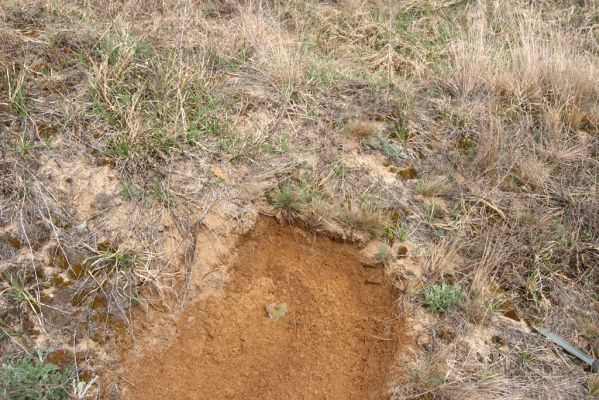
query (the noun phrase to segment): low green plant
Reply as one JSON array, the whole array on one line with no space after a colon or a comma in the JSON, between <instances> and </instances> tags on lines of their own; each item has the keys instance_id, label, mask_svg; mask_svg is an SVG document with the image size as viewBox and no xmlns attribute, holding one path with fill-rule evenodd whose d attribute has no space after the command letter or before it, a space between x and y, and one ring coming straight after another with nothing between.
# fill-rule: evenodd
<instances>
[{"instance_id":1,"label":"low green plant","mask_svg":"<svg viewBox=\"0 0 599 400\"><path fill-rule=\"evenodd\" d=\"M191 143L197 142L206 136L223 137L228 131L226 120L222 115L222 110L219 103L216 98L206 91L206 89L198 83L189 86L189 97L184 105L188 119L188 126L186 134L187 141Z\"/></svg>"},{"instance_id":2,"label":"low green plant","mask_svg":"<svg viewBox=\"0 0 599 400\"><path fill-rule=\"evenodd\" d=\"M173 204L173 195L166 186L165 186L160 182L155 182L152 188L152 191L155 198L159 203L168 208Z\"/></svg>"},{"instance_id":3,"label":"low green plant","mask_svg":"<svg viewBox=\"0 0 599 400\"><path fill-rule=\"evenodd\" d=\"M391 161L396 164L399 164L405 156L404 150L399 146L390 141L386 140L382 142L382 151L385 156Z\"/></svg>"},{"instance_id":4,"label":"low green plant","mask_svg":"<svg viewBox=\"0 0 599 400\"><path fill-rule=\"evenodd\" d=\"M11 107L16 113L16 114L22 118L27 118L29 114L29 108L28 99L25 92L25 75L23 74L19 76L16 80L12 80L7 70L8 86L8 98L10 102Z\"/></svg>"},{"instance_id":5,"label":"low green plant","mask_svg":"<svg viewBox=\"0 0 599 400\"><path fill-rule=\"evenodd\" d=\"M352 167L346 164L341 160L336 160L333 164L331 171L332 175L339 179L344 179L349 173L355 169L355 168Z\"/></svg>"},{"instance_id":6,"label":"low green plant","mask_svg":"<svg viewBox=\"0 0 599 400\"><path fill-rule=\"evenodd\" d=\"M48 352L42 349L37 349L31 354L25 354L21 356L3 361L0 367L0 398L16 400L64 400L69 398L68 388L72 380L74 369L68 368L63 370L57 366L46 361L46 357Z\"/></svg>"},{"instance_id":7,"label":"low green plant","mask_svg":"<svg viewBox=\"0 0 599 400\"><path fill-rule=\"evenodd\" d=\"M405 155L403 148L387 138L369 137L362 141L362 146L366 149L373 150L377 150L381 152L387 159L395 164L400 164Z\"/></svg>"},{"instance_id":8,"label":"low green plant","mask_svg":"<svg viewBox=\"0 0 599 400\"><path fill-rule=\"evenodd\" d=\"M134 152L133 147L130 141L125 137L121 136L112 141L107 144L105 152L108 157L118 158L131 159Z\"/></svg>"},{"instance_id":9,"label":"low green plant","mask_svg":"<svg viewBox=\"0 0 599 400\"><path fill-rule=\"evenodd\" d=\"M441 238L445 237L446 235L445 231L441 229L437 229L433 232L436 237Z\"/></svg>"},{"instance_id":10,"label":"low green plant","mask_svg":"<svg viewBox=\"0 0 599 400\"><path fill-rule=\"evenodd\" d=\"M289 152L289 136L287 132L283 132L281 136L275 140L267 140L262 146L264 150L272 153L276 153L283 154Z\"/></svg>"},{"instance_id":11,"label":"low green plant","mask_svg":"<svg viewBox=\"0 0 599 400\"><path fill-rule=\"evenodd\" d=\"M536 361L537 357L532 349L527 348L523 350L519 353L519 354L523 362L528 365L532 364Z\"/></svg>"},{"instance_id":12,"label":"low green plant","mask_svg":"<svg viewBox=\"0 0 599 400\"><path fill-rule=\"evenodd\" d=\"M101 119L105 121L111 126L116 128L120 127L120 122L118 118L113 115L107 106L101 101L101 97L98 90L92 87L89 91L89 94L92 106L91 110L95 114Z\"/></svg>"},{"instance_id":13,"label":"low green plant","mask_svg":"<svg viewBox=\"0 0 599 400\"><path fill-rule=\"evenodd\" d=\"M334 70L331 66L326 64L322 65L313 64L308 66L306 70L306 78L309 83L316 83L320 85L324 88L330 88L335 82L336 78Z\"/></svg>"},{"instance_id":14,"label":"low green plant","mask_svg":"<svg viewBox=\"0 0 599 400\"><path fill-rule=\"evenodd\" d=\"M501 302L500 302L496 299L490 299L486 304L486 308L489 312L494 313L498 313L503 311L503 308Z\"/></svg>"},{"instance_id":15,"label":"low green plant","mask_svg":"<svg viewBox=\"0 0 599 400\"><path fill-rule=\"evenodd\" d=\"M440 285L430 285L423 290L425 305L435 313L443 313L459 307L464 297L464 295L459 285L452 285L442 284Z\"/></svg>"},{"instance_id":16,"label":"low green plant","mask_svg":"<svg viewBox=\"0 0 599 400\"><path fill-rule=\"evenodd\" d=\"M403 126L396 128L398 129L394 131L389 135L392 137L398 140L403 142L407 142L410 138L410 134L408 130L405 126Z\"/></svg>"},{"instance_id":17,"label":"low green plant","mask_svg":"<svg viewBox=\"0 0 599 400\"><path fill-rule=\"evenodd\" d=\"M537 304L542 300L543 296L543 276L540 268L537 264L532 271L526 276L525 283L525 287L527 296L536 304Z\"/></svg>"}]
</instances>

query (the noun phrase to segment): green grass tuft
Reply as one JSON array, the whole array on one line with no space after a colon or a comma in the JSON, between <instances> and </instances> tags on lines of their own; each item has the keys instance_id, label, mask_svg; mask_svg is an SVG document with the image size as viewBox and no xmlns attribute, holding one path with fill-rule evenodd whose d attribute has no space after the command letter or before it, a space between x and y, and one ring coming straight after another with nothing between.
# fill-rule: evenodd
<instances>
[{"instance_id":1,"label":"green grass tuft","mask_svg":"<svg viewBox=\"0 0 599 400\"><path fill-rule=\"evenodd\" d=\"M299 216L301 209L305 202L305 200L297 188L288 183L284 183L281 187L274 191L272 198L272 205L277 209L280 218L289 220L291 219L295 219Z\"/></svg>"}]
</instances>

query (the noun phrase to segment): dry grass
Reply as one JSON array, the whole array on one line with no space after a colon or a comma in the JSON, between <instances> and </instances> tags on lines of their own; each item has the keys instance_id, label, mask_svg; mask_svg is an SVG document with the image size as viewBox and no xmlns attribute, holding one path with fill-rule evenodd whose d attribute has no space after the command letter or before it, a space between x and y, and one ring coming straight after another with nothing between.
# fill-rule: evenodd
<instances>
[{"instance_id":1,"label":"dry grass","mask_svg":"<svg viewBox=\"0 0 599 400\"><path fill-rule=\"evenodd\" d=\"M373 125L367 121L351 120L346 123L344 127L344 133L351 137L355 137L359 139L364 139L372 137L376 135L376 131Z\"/></svg>"},{"instance_id":2,"label":"dry grass","mask_svg":"<svg viewBox=\"0 0 599 400\"><path fill-rule=\"evenodd\" d=\"M342 210L340 218L343 224L353 231L354 230L364 231L375 236L381 236L386 226L388 226L390 221L386 212L370 204L363 205L359 205L350 202L347 207Z\"/></svg>"},{"instance_id":3,"label":"dry grass","mask_svg":"<svg viewBox=\"0 0 599 400\"><path fill-rule=\"evenodd\" d=\"M443 176L439 176L426 180L421 181L415 188L415 193L424 197L444 197L450 194L451 189L451 185L447 178Z\"/></svg>"},{"instance_id":4,"label":"dry grass","mask_svg":"<svg viewBox=\"0 0 599 400\"><path fill-rule=\"evenodd\" d=\"M167 1L159 2L110 1L74 3L66 0L31 0L0 6L0 230L1 313L0 352L21 352L58 329L68 337L92 337L101 345L118 334L77 329L77 317L96 312L91 305L100 292L109 302L101 311L126 321L133 297L166 299L182 284L177 254L166 254L165 220L178 232L182 253L189 254L199 217L212 202L250 206L264 197L246 188L278 188L266 193L281 219L299 221L319 231L341 231L344 238L403 236L400 227L409 225L414 257L423 272L424 284L460 284L466 295L460 311L436 317L422 331L433 332L434 345L423 347L412 373L398 378L396 398L519 398L582 398L594 390L569 359L552 357L548 346L531 335L511 330L492 332L489 321L506 310L546 325L588 351L595 351L592 332L597 328L599 237L597 178L599 174L599 64L596 21L599 7L596 2L411 0L399 7L384 1L315 2ZM96 246L108 237L126 245L108 252ZM79 266L89 256L93 268L80 278ZM457 334L436 337L440 324ZM409 166L409 180L394 178ZM425 312L417 295L411 308ZM378 166L362 162L384 158ZM72 312L72 323L59 317Z\"/></svg>"}]
</instances>

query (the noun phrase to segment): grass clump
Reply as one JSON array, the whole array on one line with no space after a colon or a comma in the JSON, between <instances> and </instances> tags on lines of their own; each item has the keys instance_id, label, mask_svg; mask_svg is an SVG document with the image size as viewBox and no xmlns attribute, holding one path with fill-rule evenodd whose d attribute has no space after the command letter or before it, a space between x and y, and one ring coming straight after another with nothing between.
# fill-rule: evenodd
<instances>
[{"instance_id":1,"label":"grass clump","mask_svg":"<svg viewBox=\"0 0 599 400\"><path fill-rule=\"evenodd\" d=\"M273 192L272 197L272 204L277 210L277 218L284 220L294 220L298 218L305 201L304 197L299 191L299 190L288 182L286 182Z\"/></svg>"},{"instance_id":2,"label":"grass clump","mask_svg":"<svg viewBox=\"0 0 599 400\"><path fill-rule=\"evenodd\" d=\"M537 357L534 350L529 348L527 348L518 353L523 363L528 365L532 364L536 361Z\"/></svg>"},{"instance_id":3,"label":"grass clump","mask_svg":"<svg viewBox=\"0 0 599 400\"><path fill-rule=\"evenodd\" d=\"M440 176L427 180L423 181L418 184L415 189L416 194L429 198L434 197L443 197L448 196L451 190L451 185L447 178L442 176Z\"/></svg>"},{"instance_id":4,"label":"grass clump","mask_svg":"<svg viewBox=\"0 0 599 400\"><path fill-rule=\"evenodd\" d=\"M388 223L389 218L386 212L372 204L362 204L358 205L350 203L347 207L342 210L340 217L341 222L346 226L352 230L357 230L367 232L375 236L380 236L383 232Z\"/></svg>"},{"instance_id":5,"label":"grass clump","mask_svg":"<svg viewBox=\"0 0 599 400\"><path fill-rule=\"evenodd\" d=\"M16 145L15 152L23 159L27 159L31 158L31 153L37 150L44 149L48 149L50 145L49 141L35 142L27 139L22 135L21 135Z\"/></svg>"},{"instance_id":6,"label":"grass clump","mask_svg":"<svg viewBox=\"0 0 599 400\"><path fill-rule=\"evenodd\" d=\"M453 285L442 284L440 285L432 285L425 288L423 292L425 304L430 310L436 313L444 313L460 306L464 296L464 295L459 285Z\"/></svg>"},{"instance_id":7,"label":"grass clump","mask_svg":"<svg viewBox=\"0 0 599 400\"><path fill-rule=\"evenodd\" d=\"M140 189L132 182L127 180L122 183L121 191L121 195L128 201L132 201L140 197L141 196Z\"/></svg>"},{"instance_id":8,"label":"grass clump","mask_svg":"<svg viewBox=\"0 0 599 400\"><path fill-rule=\"evenodd\" d=\"M46 361L47 352L41 349L36 349L35 354L26 354L14 359L10 359L3 362L0 368L0 397L4 399L21 400L61 400L69 398L68 386L71 382L73 373L72 369L68 369L62 370L57 366Z\"/></svg>"},{"instance_id":9,"label":"grass clump","mask_svg":"<svg viewBox=\"0 0 599 400\"><path fill-rule=\"evenodd\" d=\"M147 261L147 257L143 256L132 250L124 248L119 248L112 245L105 246L100 246L102 249L98 249L96 254L87 258L86 262L89 262L89 268L92 273L97 273L102 271L108 274L118 271L131 271L138 265L143 264Z\"/></svg>"},{"instance_id":10,"label":"grass clump","mask_svg":"<svg viewBox=\"0 0 599 400\"><path fill-rule=\"evenodd\" d=\"M408 229L402 226L400 222L394 224L387 227L385 232L387 240L392 241L397 239L401 243L408 241L410 237L410 233Z\"/></svg>"},{"instance_id":11,"label":"grass clump","mask_svg":"<svg viewBox=\"0 0 599 400\"><path fill-rule=\"evenodd\" d=\"M35 313L39 308L39 303L38 301L32 292L27 286L25 282L25 278L16 274L4 272L3 277L7 284L7 288L1 291L0 292L0 298L5 297L19 304L27 304Z\"/></svg>"},{"instance_id":12,"label":"grass clump","mask_svg":"<svg viewBox=\"0 0 599 400\"><path fill-rule=\"evenodd\" d=\"M148 284L160 291L167 287L161 281L161 271L154 268L154 260L156 256L152 253L141 251L135 248L124 246L117 246L108 242L100 242L97 247L95 254L85 259L84 264L84 270L89 276L88 282L93 282L98 286L93 290L100 290L105 284L114 287L108 297L109 302L121 305L124 299L128 307L138 303L139 289Z\"/></svg>"},{"instance_id":13,"label":"grass clump","mask_svg":"<svg viewBox=\"0 0 599 400\"><path fill-rule=\"evenodd\" d=\"M171 206L174 202L173 195L171 191L169 191L168 187L164 185L160 182L155 182L152 188L152 192L157 202L167 208Z\"/></svg>"},{"instance_id":14,"label":"grass clump","mask_svg":"<svg viewBox=\"0 0 599 400\"><path fill-rule=\"evenodd\" d=\"M376 130L372 123L367 121L359 120L350 120L344 125L343 131L346 135L363 139L370 138L376 135Z\"/></svg>"},{"instance_id":15,"label":"grass clump","mask_svg":"<svg viewBox=\"0 0 599 400\"><path fill-rule=\"evenodd\" d=\"M334 85L336 78L335 72L332 66L328 65L324 65L312 64L307 67L306 72L306 78L309 83L317 84L325 89L327 89Z\"/></svg>"}]
</instances>

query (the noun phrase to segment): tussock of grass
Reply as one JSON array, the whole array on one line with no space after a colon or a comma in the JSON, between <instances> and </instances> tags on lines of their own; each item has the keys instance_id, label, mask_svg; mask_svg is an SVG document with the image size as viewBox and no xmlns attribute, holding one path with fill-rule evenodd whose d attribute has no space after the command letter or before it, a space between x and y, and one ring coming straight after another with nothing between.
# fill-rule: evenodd
<instances>
[{"instance_id":1,"label":"tussock of grass","mask_svg":"<svg viewBox=\"0 0 599 400\"><path fill-rule=\"evenodd\" d=\"M344 125L343 130L344 134L353 137L361 139L371 138L376 136L376 130L372 123L367 121L359 120L350 120Z\"/></svg>"},{"instance_id":2,"label":"tussock of grass","mask_svg":"<svg viewBox=\"0 0 599 400\"><path fill-rule=\"evenodd\" d=\"M90 288L90 293L102 292L106 286L110 288L109 300L122 307L123 303L129 306L138 302L138 292L144 287L151 287L161 292L169 286L161 281L161 271L154 266L155 255L146 251L142 251L124 246L117 246L108 242L98 243L98 248L94 250L94 254L85 259L82 266L85 282L89 282Z\"/></svg>"},{"instance_id":3,"label":"tussock of grass","mask_svg":"<svg viewBox=\"0 0 599 400\"><path fill-rule=\"evenodd\" d=\"M300 193L298 188L293 186L291 183L287 182L282 185L272 193L272 204L277 210L278 217L283 220L291 221L299 219L303 205L304 207L305 201L304 196Z\"/></svg>"},{"instance_id":4,"label":"tussock of grass","mask_svg":"<svg viewBox=\"0 0 599 400\"><path fill-rule=\"evenodd\" d=\"M9 272L4 272L3 277L7 285L0 293L0 298L6 297L12 301L23 304L27 307L29 307L35 312L39 311L39 300L34 295L34 290L29 288L23 277L13 274Z\"/></svg>"},{"instance_id":5,"label":"tussock of grass","mask_svg":"<svg viewBox=\"0 0 599 400\"><path fill-rule=\"evenodd\" d=\"M372 205L357 205L349 203L351 204L342 210L340 214L340 220L344 225L352 230L357 230L366 232L375 236L379 236L383 233L385 228L388 224L388 216L386 212Z\"/></svg>"},{"instance_id":6,"label":"tussock of grass","mask_svg":"<svg viewBox=\"0 0 599 400\"><path fill-rule=\"evenodd\" d=\"M148 258L131 250L123 248L117 248L109 244L105 249L98 250L96 255L89 257L86 261L89 265L89 270L93 273L97 273L101 271L107 274L111 274L118 271L133 271L136 266L143 265L148 259Z\"/></svg>"},{"instance_id":7,"label":"tussock of grass","mask_svg":"<svg viewBox=\"0 0 599 400\"><path fill-rule=\"evenodd\" d=\"M447 178L442 176L441 176L421 181L415 188L415 193L424 197L443 197L448 196L451 190L451 185Z\"/></svg>"}]
</instances>

